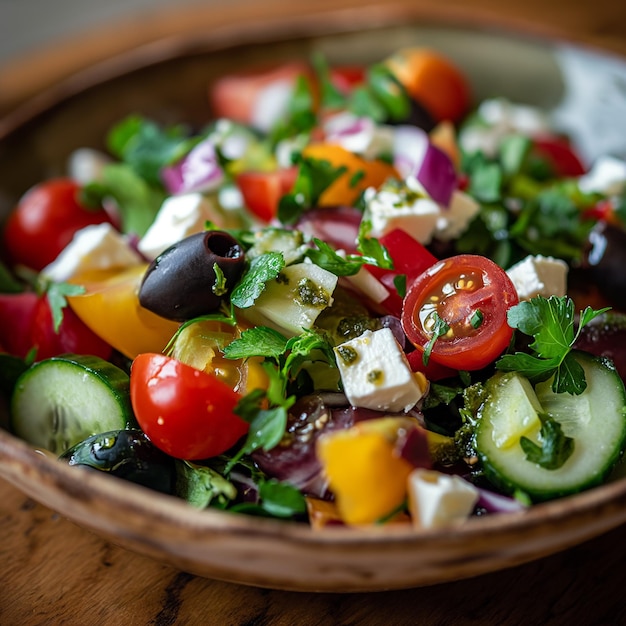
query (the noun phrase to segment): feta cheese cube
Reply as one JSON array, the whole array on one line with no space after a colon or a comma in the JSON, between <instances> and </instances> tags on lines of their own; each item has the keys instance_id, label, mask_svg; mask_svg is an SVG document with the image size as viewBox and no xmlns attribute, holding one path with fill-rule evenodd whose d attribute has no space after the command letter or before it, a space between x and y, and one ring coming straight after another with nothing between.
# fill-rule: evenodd
<instances>
[{"instance_id":1,"label":"feta cheese cube","mask_svg":"<svg viewBox=\"0 0 626 626\"><path fill-rule=\"evenodd\" d=\"M412 372L403 352L389 327L373 331L366 331L358 337L335 347L336 358L346 396L352 405L376 410L397 412L410 410L423 396L428 386L425 378Z\"/></svg>"},{"instance_id":2,"label":"feta cheese cube","mask_svg":"<svg viewBox=\"0 0 626 626\"><path fill-rule=\"evenodd\" d=\"M467 229L469 224L480 209L480 205L469 195L456 189L453 193L451 201L447 209L443 210L437 223L436 238L445 241L450 241L459 237Z\"/></svg>"},{"instance_id":3,"label":"feta cheese cube","mask_svg":"<svg viewBox=\"0 0 626 626\"><path fill-rule=\"evenodd\" d=\"M403 184L398 181L391 181L381 187L378 191L366 193L367 216L372 223L371 236L379 237L396 228L401 228L422 244L427 244L431 241L442 213L440 206L428 196L425 190L415 178L409 176Z\"/></svg>"},{"instance_id":4,"label":"feta cheese cube","mask_svg":"<svg viewBox=\"0 0 626 626\"><path fill-rule=\"evenodd\" d=\"M204 230L207 221L211 221L219 225L222 219L220 215L215 209L209 199L197 192L168 197L163 203L153 223L139 242L138 248L145 257L152 260L172 245L186 237Z\"/></svg>"},{"instance_id":5,"label":"feta cheese cube","mask_svg":"<svg viewBox=\"0 0 626 626\"><path fill-rule=\"evenodd\" d=\"M424 528L439 528L463 521L471 514L479 498L479 491L474 485L456 475L448 475L436 471L419 468L414 470L408 477L408 492L409 510L415 525Z\"/></svg>"},{"instance_id":6,"label":"feta cheese cube","mask_svg":"<svg viewBox=\"0 0 626 626\"><path fill-rule=\"evenodd\" d=\"M581 191L588 193L599 193L609 195L617 195L623 192L626 188L626 161L610 156L603 156L597 159L588 173L582 176L578 180L578 185Z\"/></svg>"},{"instance_id":7,"label":"feta cheese cube","mask_svg":"<svg viewBox=\"0 0 626 626\"><path fill-rule=\"evenodd\" d=\"M68 168L69 176L81 186L97 181L101 180L103 171L106 165L110 163L111 159L105 154L97 150L89 148L80 148L72 152L68 160Z\"/></svg>"},{"instance_id":8,"label":"feta cheese cube","mask_svg":"<svg viewBox=\"0 0 626 626\"><path fill-rule=\"evenodd\" d=\"M42 274L52 281L59 282L64 282L84 271L129 267L144 262L141 257L129 244L122 234L109 223L104 223L85 227L76 232L72 240L53 262L42 270Z\"/></svg>"},{"instance_id":9,"label":"feta cheese cube","mask_svg":"<svg viewBox=\"0 0 626 626\"><path fill-rule=\"evenodd\" d=\"M568 266L563 260L537 255L530 255L507 270L507 274L513 283L517 290L520 300L529 300L536 296L549 297L553 295L560 297L566 295Z\"/></svg>"},{"instance_id":10,"label":"feta cheese cube","mask_svg":"<svg viewBox=\"0 0 626 626\"><path fill-rule=\"evenodd\" d=\"M349 151L363 156L368 159L376 158L383 154L392 154L395 132L393 127L377 124L370 118L360 117L348 112L342 112L325 118L323 126L327 142L340 145Z\"/></svg>"}]
</instances>

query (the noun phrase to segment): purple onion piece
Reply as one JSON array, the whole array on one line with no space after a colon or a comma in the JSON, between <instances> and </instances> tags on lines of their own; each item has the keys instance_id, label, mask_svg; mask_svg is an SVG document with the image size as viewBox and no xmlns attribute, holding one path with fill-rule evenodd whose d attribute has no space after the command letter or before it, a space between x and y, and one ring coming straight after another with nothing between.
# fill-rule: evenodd
<instances>
[{"instance_id":1,"label":"purple onion piece","mask_svg":"<svg viewBox=\"0 0 626 626\"><path fill-rule=\"evenodd\" d=\"M489 513L514 513L524 511L527 507L514 498L496 493L479 487L479 499L476 506L483 508Z\"/></svg>"},{"instance_id":2,"label":"purple onion piece","mask_svg":"<svg viewBox=\"0 0 626 626\"><path fill-rule=\"evenodd\" d=\"M218 160L214 144L209 138L197 144L184 158L172 165L165 167L161 170L161 177L168 192L174 194L209 191L216 188L223 180L224 174Z\"/></svg>"},{"instance_id":3,"label":"purple onion piece","mask_svg":"<svg viewBox=\"0 0 626 626\"><path fill-rule=\"evenodd\" d=\"M413 177L418 180L432 199L442 206L447 207L457 186L457 175L453 163L446 153L432 144L427 133L418 127L404 125L397 128L394 140L394 165L403 178Z\"/></svg>"}]
</instances>

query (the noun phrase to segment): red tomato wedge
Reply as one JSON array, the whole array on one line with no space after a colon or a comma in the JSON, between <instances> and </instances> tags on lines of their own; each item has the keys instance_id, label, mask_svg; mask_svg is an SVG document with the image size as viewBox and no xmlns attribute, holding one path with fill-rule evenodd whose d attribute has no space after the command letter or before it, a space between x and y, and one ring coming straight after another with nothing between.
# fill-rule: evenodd
<instances>
[{"instance_id":1,"label":"red tomato wedge","mask_svg":"<svg viewBox=\"0 0 626 626\"><path fill-rule=\"evenodd\" d=\"M519 301L517 291L505 271L488 258L476 255L463 254L440 261L416 278L410 287L404 300L401 320L406 336L422 354L431 345L430 359L436 363L458 370L478 370L489 364L505 350L511 339L514 330L507 324L507 310ZM432 342L437 316L448 325L449 331Z\"/></svg>"},{"instance_id":2,"label":"red tomato wedge","mask_svg":"<svg viewBox=\"0 0 626 626\"><path fill-rule=\"evenodd\" d=\"M268 223L276 217L280 198L292 189L298 174L298 167L282 168L271 172L249 171L236 175L236 183L240 190L244 200L245 205L250 212L262 221Z\"/></svg>"},{"instance_id":3,"label":"red tomato wedge","mask_svg":"<svg viewBox=\"0 0 626 626\"><path fill-rule=\"evenodd\" d=\"M203 372L163 354L143 353L134 360L131 368L130 385L131 402L139 425L153 443L164 452L176 458L191 460L206 459L223 453L233 446L248 430L248 424L233 412L241 396L213 375Z\"/></svg>"}]
</instances>

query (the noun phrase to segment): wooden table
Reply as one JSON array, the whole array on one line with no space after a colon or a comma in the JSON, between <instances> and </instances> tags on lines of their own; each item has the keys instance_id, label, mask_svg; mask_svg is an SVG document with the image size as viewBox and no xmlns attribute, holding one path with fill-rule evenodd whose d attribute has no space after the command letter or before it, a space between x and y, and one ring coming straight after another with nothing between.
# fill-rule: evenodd
<instances>
[{"instance_id":1,"label":"wooden table","mask_svg":"<svg viewBox=\"0 0 626 626\"><path fill-rule=\"evenodd\" d=\"M0 625L146 625L161 626L181 624L285 626L378 625L535 625L626 625L626 602L624 594L624 564L626 560L626 526L563 553L524 566L463 581L419 589L363 594L320 594L271 591L199 578L111 545L24 496L4 481L0 481Z\"/></svg>"},{"instance_id":2,"label":"wooden table","mask_svg":"<svg viewBox=\"0 0 626 626\"><path fill-rule=\"evenodd\" d=\"M0 479L0 625L65 624L168 625L172 624L253 625L412 624L576 624L626 624L626 596L624 592L624 564L626 560L626 526L565 552L530 564L469 580L418 589L370 594L316 594L269 591L199 578L126 551L96 537L31 500ZM499 11L506 10L508 21L546 32L567 33L573 38L626 53L626 7L615 0L576 2L533 0L505 4L495 0L453 1L445 3L423 2L442 13L454 6L469 16L475 11L491 19L498 19ZM127 44L132 26L118 29L115 40L102 35L79 38L84 48L80 59L69 54L75 42L65 42L49 54L49 76L54 76L80 61L85 63ZM29 94L38 80L43 80L33 59L26 59L18 69L0 76L6 106ZM188 28L190 22L153 17L144 24L145 37ZM268 11L277 11L281 2L267 0ZM222 16L234 9L223 2ZM319 6L337 4L327 0L319 0Z\"/></svg>"}]
</instances>

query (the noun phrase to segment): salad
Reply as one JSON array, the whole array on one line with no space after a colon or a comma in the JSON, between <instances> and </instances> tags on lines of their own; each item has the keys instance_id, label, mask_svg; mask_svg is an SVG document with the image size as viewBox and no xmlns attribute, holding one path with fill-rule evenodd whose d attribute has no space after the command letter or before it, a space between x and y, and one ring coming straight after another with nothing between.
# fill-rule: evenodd
<instances>
[{"instance_id":1,"label":"salad","mask_svg":"<svg viewBox=\"0 0 626 626\"><path fill-rule=\"evenodd\" d=\"M618 474L626 440L625 290L623 271L626 230L626 163L609 155L587 165L543 110L497 98L476 103L464 72L435 49L406 48L367 67L334 67L321 56L221 78L210 86L206 127L167 125L134 114L120 121L107 136L107 154L87 147L70 155L67 177L45 180L26 192L4 224L0 286L0 384L9 408L9 431L70 465L100 471L188 501L192 506L289 519L321 529L328 525L411 524L419 528L448 526L477 515L514 511L597 486Z\"/></svg>"}]
</instances>

